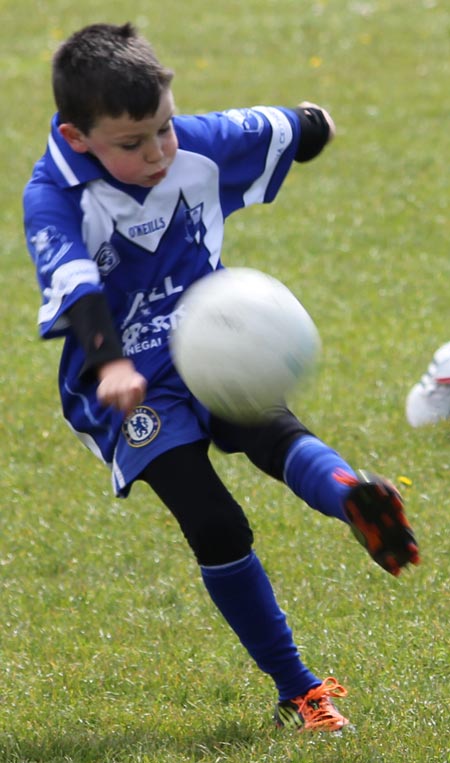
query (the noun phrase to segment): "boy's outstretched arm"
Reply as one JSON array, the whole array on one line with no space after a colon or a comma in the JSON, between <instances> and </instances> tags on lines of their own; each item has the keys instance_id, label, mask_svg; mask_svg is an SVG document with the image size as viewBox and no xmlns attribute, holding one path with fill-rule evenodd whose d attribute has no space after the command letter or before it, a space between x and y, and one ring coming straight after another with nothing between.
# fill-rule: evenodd
<instances>
[{"instance_id":1,"label":"boy's outstretched arm","mask_svg":"<svg viewBox=\"0 0 450 763\"><path fill-rule=\"evenodd\" d=\"M123 356L122 347L116 332L105 296L101 293L92 293L81 298L68 309L66 313L73 331L85 353L85 361L80 376L97 378L99 382L97 396L100 403L105 406L110 405L128 415L145 397L147 382L144 376L137 372L132 361Z\"/></svg>"}]
</instances>

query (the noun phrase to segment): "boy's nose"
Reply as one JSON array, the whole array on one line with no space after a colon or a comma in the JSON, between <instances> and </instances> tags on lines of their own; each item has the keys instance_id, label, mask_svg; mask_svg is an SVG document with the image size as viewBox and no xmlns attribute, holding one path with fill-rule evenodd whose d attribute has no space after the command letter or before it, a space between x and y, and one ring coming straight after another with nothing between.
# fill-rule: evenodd
<instances>
[{"instance_id":1,"label":"boy's nose","mask_svg":"<svg viewBox=\"0 0 450 763\"><path fill-rule=\"evenodd\" d=\"M159 161L164 155L161 147L159 143L155 141L150 145L145 148L144 153L144 157L145 161L149 164L153 164Z\"/></svg>"}]
</instances>

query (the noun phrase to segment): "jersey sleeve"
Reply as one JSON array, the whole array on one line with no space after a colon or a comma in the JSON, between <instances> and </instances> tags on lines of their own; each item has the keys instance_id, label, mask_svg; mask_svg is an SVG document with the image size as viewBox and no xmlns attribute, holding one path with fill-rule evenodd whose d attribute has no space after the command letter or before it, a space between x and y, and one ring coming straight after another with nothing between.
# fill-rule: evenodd
<instances>
[{"instance_id":1,"label":"jersey sleeve","mask_svg":"<svg viewBox=\"0 0 450 763\"><path fill-rule=\"evenodd\" d=\"M28 249L36 268L37 279L42 295L42 304L39 310L38 321L40 335L46 339L67 334L70 325L65 312L83 295L103 291L97 264L91 258L83 241L81 223L78 214L76 204L55 186L36 183L32 181L25 190L23 199L25 235Z\"/></svg>"},{"instance_id":2,"label":"jersey sleeve","mask_svg":"<svg viewBox=\"0 0 450 763\"><path fill-rule=\"evenodd\" d=\"M267 203L273 201L295 158L300 136L300 120L294 110L278 107L256 106L251 108L227 110L196 117L178 117L175 123L181 147L194 151L199 150L215 162L219 169L219 189L224 217L239 208L257 203Z\"/></svg>"}]
</instances>

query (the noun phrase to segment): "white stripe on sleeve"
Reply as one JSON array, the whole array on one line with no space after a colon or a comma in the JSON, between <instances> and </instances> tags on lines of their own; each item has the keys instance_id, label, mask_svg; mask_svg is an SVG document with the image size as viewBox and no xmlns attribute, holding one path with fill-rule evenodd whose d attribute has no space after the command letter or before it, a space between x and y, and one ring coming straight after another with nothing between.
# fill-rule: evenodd
<instances>
[{"instance_id":1,"label":"white stripe on sleeve","mask_svg":"<svg viewBox=\"0 0 450 763\"><path fill-rule=\"evenodd\" d=\"M271 125L273 130L271 142L267 155L266 164L263 174L257 178L244 195L244 202L245 206L257 203L262 203L269 183L275 168L279 159L291 142L293 137L293 133L291 125L288 119L284 113L275 107L255 106L254 110L261 113L267 118Z\"/></svg>"}]
</instances>

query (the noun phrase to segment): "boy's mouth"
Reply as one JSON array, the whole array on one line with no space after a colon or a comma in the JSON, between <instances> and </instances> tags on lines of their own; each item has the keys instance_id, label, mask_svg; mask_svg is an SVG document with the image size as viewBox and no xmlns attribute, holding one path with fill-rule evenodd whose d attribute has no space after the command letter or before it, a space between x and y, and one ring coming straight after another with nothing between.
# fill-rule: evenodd
<instances>
[{"instance_id":1,"label":"boy's mouth","mask_svg":"<svg viewBox=\"0 0 450 763\"><path fill-rule=\"evenodd\" d=\"M161 170L149 176L148 175L148 180L152 182L154 182L158 181L162 179L166 176L167 172L167 168L165 168Z\"/></svg>"}]
</instances>

